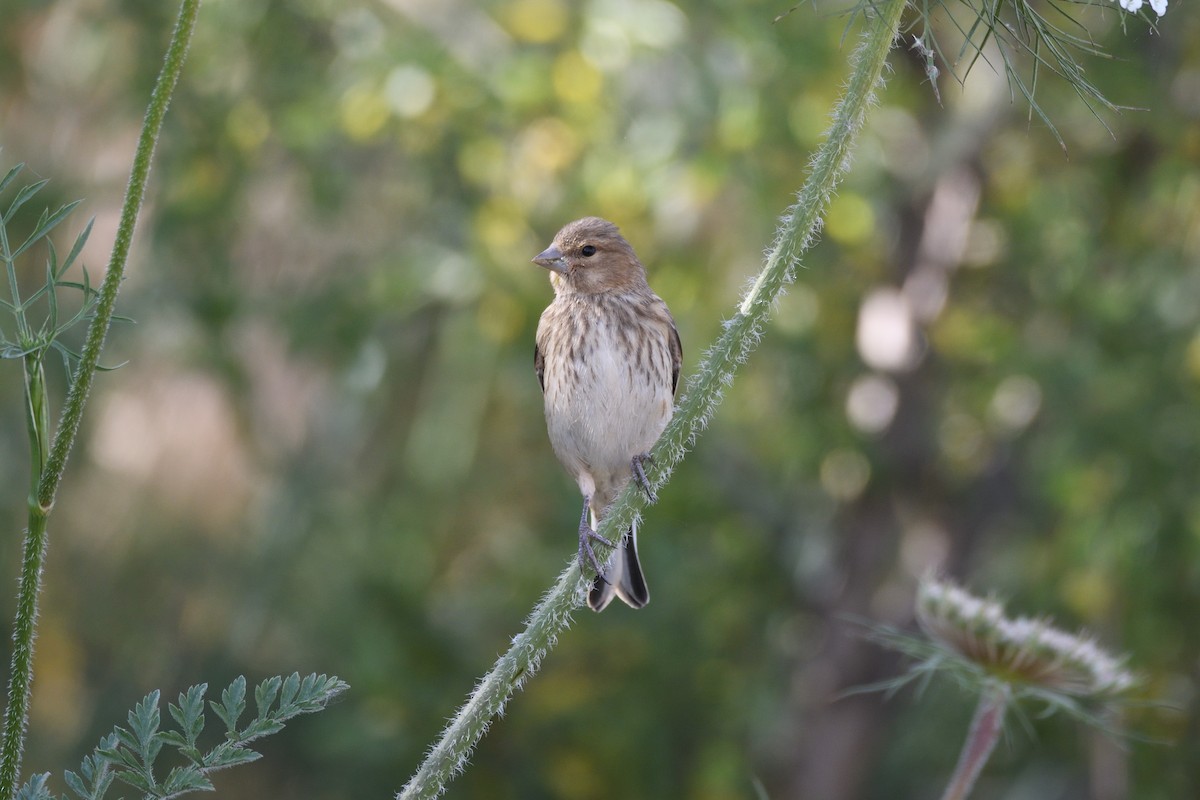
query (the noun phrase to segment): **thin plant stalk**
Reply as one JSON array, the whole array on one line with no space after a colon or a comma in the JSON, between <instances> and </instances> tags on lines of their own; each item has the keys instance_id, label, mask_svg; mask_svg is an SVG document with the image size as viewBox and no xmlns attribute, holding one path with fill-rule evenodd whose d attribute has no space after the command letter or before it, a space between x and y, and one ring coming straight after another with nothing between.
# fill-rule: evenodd
<instances>
[{"instance_id":1,"label":"thin plant stalk","mask_svg":"<svg viewBox=\"0 0 1200 800\"><path fill-rule=\"evenodd\" d=\"M1004 718L1011 695L1007 686L996 684L986 689L982 694L969 730L968 735L952 778L941 800L965 800L969 795L1001 736Z\"/></svg>"},{"instance_id":2,"label":"thin plant stalk","mask_svg":"<svg viewBox=\"0 0 1200 800\"><path fill-rule=\"evenodd\" d=\"M26 357L26 399L33 465L35 474L28 506L28 528L25 538L13 634L14 639L7 704L0 747L0 800L12 800L17 790L28 715L37 612L47 540L47 524L61 479L75 440L114 311L117 294L123 280L135 226L141 208L154 151L169 102L180 75L197 17L200 0L183 0L163 66L152 93L138 142L112 254L56 434L48 452L49 416L41 357L44 351Z\"/></svg>"},{"instance_id":3,"label":"thin plant stalk","mask_svg":"<svg viewBox=\"0 0 1200 800\"><path fill-rule=\"evenodd\" d=\"M840 176L848 166L851 150L878 87L882 85L886 60L896 37L905 0L881 0L869 10L868 28L851 59L851 77L834 112L832 124L810 165L810 172L794 206L784 214L765 265L715 344L708 350L668 426L651 453L653 460L646 474L653 490L661 488L704 428L736 370L757 344L774 301L793 278L799 255L811 245L819 229L822 216ZM572 612L580 606L589 580L573 561L530 614L526 627L484 677L426 755L425 760L397 796L401 800L431 800L441 795L516 689L533 674L558 635L569 625ZM634 522L645 499L631 484L608 510L598 532L612 542ZM602 561L608 554L602 545L596 549Z\"/></svg>"}]
</instances>

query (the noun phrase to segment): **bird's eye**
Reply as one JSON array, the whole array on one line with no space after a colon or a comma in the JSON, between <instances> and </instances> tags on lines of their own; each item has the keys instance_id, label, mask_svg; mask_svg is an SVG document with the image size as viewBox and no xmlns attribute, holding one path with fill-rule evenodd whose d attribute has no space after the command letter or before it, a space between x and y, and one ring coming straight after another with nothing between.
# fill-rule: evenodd
<instances>
[{"instance_id":1,"label":"bird's eye","mask_svg":"<svg viewBox=\"0 0 1200 800\"><path fill-rule=\"evenodd\" d=\"M585 257L590 257L596 253L596 247L591 245L586 245L581 248L581 254Z\"/></svg>"}]
</instances>

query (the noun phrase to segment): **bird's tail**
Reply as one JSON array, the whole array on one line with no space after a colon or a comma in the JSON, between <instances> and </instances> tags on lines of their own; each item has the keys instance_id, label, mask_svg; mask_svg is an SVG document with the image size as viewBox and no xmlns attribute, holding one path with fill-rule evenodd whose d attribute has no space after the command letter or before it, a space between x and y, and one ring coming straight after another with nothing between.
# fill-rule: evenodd
<instances>
[{"instance_id":1,"label":"bird's tail","mask_svg":"<svg viewBox=\"0 0 1200 800\"><path fill-rule=\"evenodd\" d=\"M631 608L638 609L643 607L649 602L649 595L637 552L637 527L635 523L624 535L605 568L604 575L596 577L588 597L588 605L593 611L600 612L609 604L614 596L618 597Z\"/></svg>"}]
</instances>

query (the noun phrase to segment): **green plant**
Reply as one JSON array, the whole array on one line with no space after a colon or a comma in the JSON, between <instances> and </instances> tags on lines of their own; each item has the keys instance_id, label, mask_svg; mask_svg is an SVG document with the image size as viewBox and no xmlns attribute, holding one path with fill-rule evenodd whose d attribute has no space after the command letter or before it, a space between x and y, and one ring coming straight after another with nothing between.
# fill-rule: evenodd
<instances>
[{"instance_id":1,"label":"green plant","mask_svg":"<svg viewBox=\"0 0 1200 800\"><path fill-rule=\"evenodd\" d=\"M1050 0L1038 4L1022 1L1006 3L983 0L919 0L913 4L917 17L907 28L920 31L913 35L912 47L924 61L927 75L937 94L938 60L949 67L950 74L961 84L980 60L1004 75L1013 97L1019 95L1028 103L1030 118L1036 115L1065 150L1065 141L1037 97L1039 86L1047 75L1064 80L1098 121L1108 129L1100 111L1117 112L1131 108L1114 103L1088 77L1081 59L1087 57L1112 58L1092 37L1078 17L1081 7L1107 8L1113 5L1105 0ZM1153 27L1141 0L1120 0L1120 6L1130 13L1140 12L1140 16ZM1166 0L1156 0L1151 5L1158 18L1166 13Z\"/></svg>"},{"instance_id":2,"label":"green plant","mask_svg":"<svg viewBox=\"0 0 1200 800\"><path fill-rule=\"evenodd\" d=\"M209 707L225 726L224 739L205 751L200 749L199 740L206 723L204 700L207 684L193 686L178 696L177 704L168 704L169 712L177 727L173 730L160 730L160 692L151 692L128 713L128 728L119 727L103 738L92 754L84 758L78 772L66 771L63 778L73 796L82 800L101 800L117 780L139 791L143 797L164 800L197 791L213 791L210 773L259 759L262 755L246 746L258 738L279 732L292 717L324 709L329 701L349 688L337 678L315 674L302 678L296 672L286 678L276 676L260 683L254 691L256 714L243 728L239 722L246 710L246 680L240 676L222 692L220 702L209 701ZM56 800L48 786L49 772L32 776L16 795L23 800ZM164 778L155 773L155 764L165 747L177 751L184 763L170 768Z\"/></svg>"},{"instance_id":3,"label":"green plant","mask_svg":"<svg viewBox=\"0 0 1200 800\"><path fill-rule=\"evenodd\" d=\"M184 0L168 49L166 60L152 93L137 148L111 260L101 288L94 293L85 281L82 285L84 300L81 314L90 317L86 341L73 374L60 424L51 439L49 401L44 378L44 358L51 348L70 355L57 337L65 328L57 323L57 292L65 269L58 265L51 245L45 285L32 298L45 297L49 312L45 323L35 330L26 317L31 299L20 300L14 261L68 215L76 203L42 215L33 232L17 248L10 248L6 231L4 252L12 297L6 305L18 320L14 347L5 347L10 354L20 353L25 363L25 397L31 456L31 489L14 627L8 699L0 748L0 798L13 797L18 780L28 713L38 601L47 541L47 526L65 466L73 447L114 309L144 193L154 149L170 98L181 72L199 8L199 0ZM15 212L45 185L43 181L21 188L3 219L6 227ZM89 225L66 260L68 268L78 254ZM20 171L14 167L5 178L10 182Z\"/></svg>"},{"instance_id":4,"label":"green plant","mask_svg":"<svg viewBox=\"0 0 1200 800\"><path fill-rule=\"evenodd\" d=\"M891 693L915 681L923 686L939 674L950 678L966 692L979 700L956 767L942 800L965 800L1000 739L1006 714L1024 704L1037 704L1043 707L1042 717L1061 711L1094 728L1108 729L1102 711L1137 687L1137 678L1124 667L1124 661L1107 654L1089 637L1067 633L1040 619L1007 616L1001 603L976 597L951 583L929 577L919 583L915 613L926 639L883 626L870 626L870 638L915 660L907 672L897 678L856 691L882 690Z\"/></svg>"},{"instance_id":5,"label":"green plant","mask_svg":"<svg viewBox=\"0 0 1200 800\"><path fill-rule=\"evenodd\" d=\"M0 758L0 798L50 798L46 775L35 776L18 791L17 786L27 725L38 602L48 537L48 521L67 460L73 447L110 324L144 194L157 137L183 65L199 8L199 0L183 0L164 64L152 94L137 147L111 259L101 288L93 288L85 269L80 282L67 279L93 229L89 221L61 262L49 234L80 204L76 201L41 213L31 231L16 244L9 231L21 209L48 183L45 179L18 188L0 219L0 258L4 263L10 298L0 300L15 322L11 334L0 327L0 357L23 361L25 410L30 446L30 486L28 514L13 636L14 644ZM212 787L207 776L211 771L258 759L247 743L280 730L288 718L318 710L348 687L336 677L295 675L263 681L254 693L258 714L245 729L237 726L245 708L246 680L237 679L211 708L226 724L226 739L202 754L197 741L204 726L203 699L206 685L193 686L169 709L180 730L159 731L158 691L150 693L129 715L129 729L118 728L83 762L79 773L67 772L64 780L76 796L98 800L117 779L141 791L146 798L165 798ZM60 422L52 437L45 364L50 352L60 353L70 385ZM18 262L44 240L48 253L41 287L22 297ZM165 745L178 750L186 760L160 781L152 766ZM63 334L84 319L89 322L84 346L78 354L64 342ZM59 290L77 290L83 294L79 309L65 319L59 305ZM24 166L18 163L0 179L0 194L13 186ZM41 322L31 320L35 310L45 308Z\"/></svg>"}]
</instances>

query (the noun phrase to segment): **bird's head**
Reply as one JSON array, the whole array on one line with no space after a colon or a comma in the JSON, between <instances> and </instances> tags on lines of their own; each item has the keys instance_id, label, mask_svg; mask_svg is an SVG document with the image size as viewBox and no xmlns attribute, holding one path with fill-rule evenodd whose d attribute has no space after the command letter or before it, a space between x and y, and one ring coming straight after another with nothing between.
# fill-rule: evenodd
<instances>
[{"instance_id":1,"label":"bird's head","mask_svg":"<svg viewBox=\"0 0 1200 800\"><path fill-rule=\"evenodd\" d=\"M533 258L532 262L551 271L551 282L557 292L567 291L590 294L636 289L646 286L645 270L631 246L624 238L615 224L597 217L586 217L567 224L559 231L548 248Z\"/></svg>"}]
</instances>

